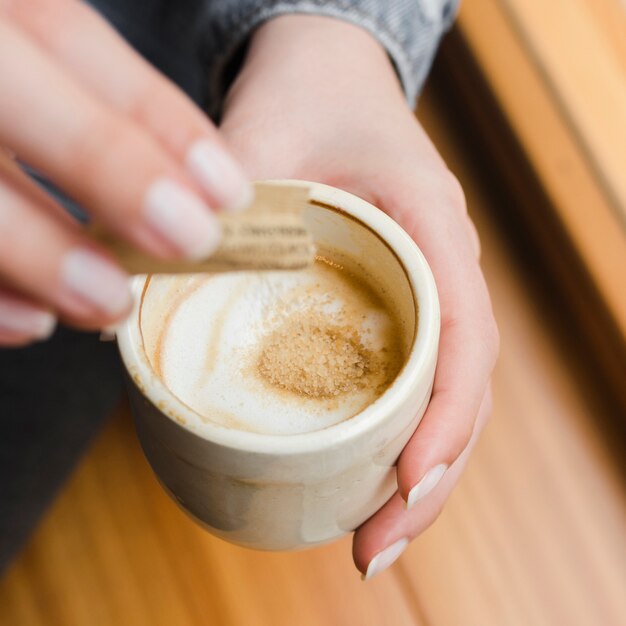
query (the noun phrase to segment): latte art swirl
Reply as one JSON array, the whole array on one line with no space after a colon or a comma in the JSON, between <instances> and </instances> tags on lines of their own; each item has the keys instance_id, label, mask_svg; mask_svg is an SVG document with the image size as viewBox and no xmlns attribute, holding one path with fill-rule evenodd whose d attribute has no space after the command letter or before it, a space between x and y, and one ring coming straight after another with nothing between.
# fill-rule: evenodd
<instances>
[{"instance_id":1,"label":"latte art swirl","mask_svg":"<svg viewBox=\"0 0 626 626\"><path fill-rule=\"evenodd\" d=\"M347 270L340 264L319 258L312 268L300 271L246 272L195 277L160 277L151 280L170 280L174 284L168 310L163 311L164 325L148 356L155 371L170 391L205 420L225 427L267 434L284 435L316 431L353 417L375 401L395 379L405 360L398 322L381 293L362 276Z\"/></svg>"}]
</instances>

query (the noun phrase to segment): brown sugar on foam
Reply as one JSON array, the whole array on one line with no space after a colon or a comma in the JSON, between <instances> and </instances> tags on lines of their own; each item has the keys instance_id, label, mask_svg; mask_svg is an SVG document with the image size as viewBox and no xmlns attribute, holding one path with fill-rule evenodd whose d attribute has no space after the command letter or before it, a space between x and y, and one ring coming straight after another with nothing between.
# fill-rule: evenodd
<instances>
[{"instance_id":1,"label":"brown sugar on foam","mask_svg":"<svg viewBox=\"0 0 626 626\"><path fill-rule=\"evenodd\" d=\"M363 345L355 324L341 316L330 322L322 312L312 310L297 313L284 322L265 338L258 363L258 372L268 384L302 396L318 399L331 398L347 392L355 392L365 387L371 380L371 375L381 364L380 359Z\"/></svg>"},{"instance_id":2,"label":"brown sugar on foam","mask_svg":"<svg viewBox=\"0 0 626 626\"><path fill-rule=\"evenodd\" d=\"M275 390L284 392L329 408L346 396L366 394L365 402L371 402L385 391L397 375L403 363L403 352L399 342L400 334L396 319L368 283L349 272L341 265L319 257L313 269L319 279L315 282L284 295L279 306L272 311L267 319L268 328L254 350L253 369L262 382ZM372 316L386 319L372 336ZM335 307L341 301L340 309Z\"/></svg>"}]
</instances>

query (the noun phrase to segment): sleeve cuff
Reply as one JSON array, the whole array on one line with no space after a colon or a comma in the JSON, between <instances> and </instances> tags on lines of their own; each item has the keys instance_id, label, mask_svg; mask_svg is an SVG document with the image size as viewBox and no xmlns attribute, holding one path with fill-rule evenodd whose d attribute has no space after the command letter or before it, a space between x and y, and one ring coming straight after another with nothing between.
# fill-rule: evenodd
<instances>
[{"instance_id":1,"label":"sleeve cuff","mask_svg":"<svg viewBox=\"0 0 626 626\"><path fill-rule=\"evenodd\" d=\"M366 30L386 49L395 67L404 90L408 106L414 108L430 68L442 35L450 26L456 14L459 0L353 0L349 1L307 0L245 0L237 2L209 3L208 57L216 59L211 68L209 101L213 104L213 115L218 113L237 64L237 59L253 31L263 23L275 17L290 14L305 14L329 16L349 22Z\"/></svg>"}]
</instances>

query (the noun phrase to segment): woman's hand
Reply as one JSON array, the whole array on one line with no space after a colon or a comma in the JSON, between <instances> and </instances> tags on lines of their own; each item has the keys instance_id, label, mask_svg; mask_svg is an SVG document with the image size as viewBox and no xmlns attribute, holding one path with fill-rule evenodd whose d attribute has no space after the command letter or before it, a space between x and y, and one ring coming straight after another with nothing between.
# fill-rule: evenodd
<instances>
[{"instance_id":1,"label":"woman's hand","mask_svg":"<svg viewBox=\"0 0 626 626\"><path fill-rule=\"evenodd\" d=\"M254 178L297 178L323 182L349 190L385 210L411 234L427 258L439 289L442 320L439 358L431 402L419 426L398 461L398 493L358 529L354 537L353 556L358 569L369 577L379 572L400 554L405 545L434 521L460 475L477 436L490 413L489 381L500 343L487 290L478 262L480 249L477 234L467 214L462 191L406 105L392 67L383 49L364 30L330 18L306 16L291 16L274 19L255 32L244 66L230 92L221 129L231 148Z\"/></svg>"},{"instance_id":2,"label":"woman's hand","mask_svg":"<svg viewBox=\"0 0 626 626\"><path fill-rule=\"evenodd\" d=\"M41 171L112 231L156 256L207 256L219 243L220 231L213 209L236 210L250 202L250 189L238 165L231 159L212 124L179 90L139 57L95 12L77 0L0 0L0 344L19 345L50 334L58 315L77 326L95 328L112 323L127 314L131 302L125 275L83 231L16 166L14 156Z\"/></svg>"}]
</instances>

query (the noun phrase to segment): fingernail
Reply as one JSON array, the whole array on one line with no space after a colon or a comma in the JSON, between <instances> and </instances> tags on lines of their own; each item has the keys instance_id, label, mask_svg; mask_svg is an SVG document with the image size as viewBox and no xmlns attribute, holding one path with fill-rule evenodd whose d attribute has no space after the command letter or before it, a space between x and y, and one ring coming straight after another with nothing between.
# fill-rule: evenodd
<instances>
[{"instance_id":1,"label":"fingernail","mask_svg":"<svg viewBox=\"0 0 626 626\"><path fill-rule=\"evenodd\" d=\"M151 227L162 237L166 239L190 259L201 259L210 256L217 248L221 240L221 227L217 218L208 207L194 194L175 181L163 178L156 181L149 187L146 197L145 206L145 216Z\"/></svg>"},{"instance_id":2,"label":"fingernail","mask_svg":"<svg viewBox=\"0 0 626 626\"><path fill-rule=\"evenodd\" d=\"M127 276L106 260L96 253L86 248L72 250L65 255L61 267L61 279L67 289L95 308L109 315L114 316L120 315L129 309L131 302L131 298Z\"/></svg>"},{"instance_id":3,"label":"fingernail","mask_svg":"<svg viewBox=\"0 0 626 626\"><path fill-rule=\"evenodd\" d=\"M27 335L34 339L43 340L49 338L52 334L56 326L56 317L51 313L46 311L42 311L20 303L9 300L0 300L0 328L9 331Z\"/></svg>"},{"instance_id":4,"label":"fingernail","mask_svg":"<svg viewBox=\"0 0 626 626\"><path fill-rule=\"evenodd\" d=\"M372 559L368 565L366 573L362 576L362 580L369 580L383 571L393 564L401 555L409 543L407 538L401 538L401 539L392 544L380 552Z\"/></svg>"},{"instance_id":5,"label":"fingernail","mask_svg":"<svg viewBox=\"0 0 626 626\"><path fill-rule=\"evenodd\" d=\"M102 342L110 342L115 340L116 336L117 324L114 324L101 329L99 339Z\"/></svg>"},{"instance_id":6,"label":"fingernail","mask_svg":"<svg viewBox=\"0 0 626 626\"><path fill-rule=\"evenodd\" d=\"M245 177L241 169L231 156L217 145L206 139L202 139L195 142L191 147L187 155L187 167L191 173L207 192L211 196L215 198L221 209L230 212L237 212L245 210L253 200L253 192L252 187Z\"/></svg>"},{"instance_id":7,"label":"fingernail","mask_svg":"<svg viewBox=\"0 0 626 626\"><path fill-rule=\"evenodd\" d=\"M415 504L433 490L439 482L448 468L447 464L440 464L427 471L426 473L422 478L410 491L407 498L406 507L408 509L412 508Z\"/></svg>"}]
</instances>

